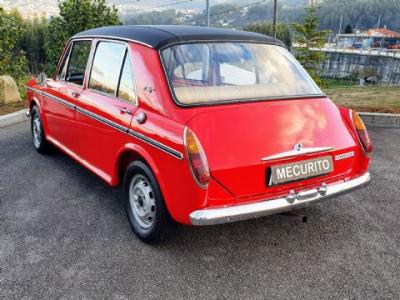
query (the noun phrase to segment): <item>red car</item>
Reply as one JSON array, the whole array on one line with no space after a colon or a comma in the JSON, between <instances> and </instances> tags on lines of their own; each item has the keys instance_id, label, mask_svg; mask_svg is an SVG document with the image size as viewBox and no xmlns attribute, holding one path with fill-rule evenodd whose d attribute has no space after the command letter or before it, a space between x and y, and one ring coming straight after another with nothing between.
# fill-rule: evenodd
<instances>
[{"instance_id":1,"label":"red car","mask_svg":"<svg viewBox=\"0 0 400 300\"><path fill-rule=\"evenodd\" d=\"M70 39L62 55L54 77L48 80L43 76L27 84L33 143L35 149L41 153L47 152L51 143L113 186L121 184L128 217L133 230L143 241L150 242L162 236L173 221L195 225L207 225L225 223L288 211L350 191L367 183L371 179L368 171L369 157L372 147L367 131L360 118L355 112L335 105L321 91L306 72L280 41L264 35L242 31L182 26L119 26L94 29L77 34Z\"/></svg>"}]
</instances>

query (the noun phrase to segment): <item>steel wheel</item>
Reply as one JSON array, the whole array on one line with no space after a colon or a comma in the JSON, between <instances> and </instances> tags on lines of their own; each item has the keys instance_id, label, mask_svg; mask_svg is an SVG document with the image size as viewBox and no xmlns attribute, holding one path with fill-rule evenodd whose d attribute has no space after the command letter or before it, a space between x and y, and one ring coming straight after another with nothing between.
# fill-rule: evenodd
<instances>
[{"instance_id":1,"label":"steel wheel","mask_svg":"<svg viewBox=\"0 0 400 300\"><path fill-rule=\"evenodd\" d=\"M156 212L156 207L155 202L154 193L150 184L148 180L141 174L136 174L132 179L130 183L129 190L129 196L130 206L134 217L139 226L144 229L148 229L152 227L154 223Z\"/></svg>"},{"instance_id":2,"label":"steel wheel","mask_svg":"<svg viewBox=\"0 0 400 300\"><path fill-rule=\"evenodd\" d=\"M41 125L40 118L38 114L35 114L33 117L32 125L33 135L33 142L36 148L39 148L41 144L42 138Z\"/></svg>"}]
</instances>

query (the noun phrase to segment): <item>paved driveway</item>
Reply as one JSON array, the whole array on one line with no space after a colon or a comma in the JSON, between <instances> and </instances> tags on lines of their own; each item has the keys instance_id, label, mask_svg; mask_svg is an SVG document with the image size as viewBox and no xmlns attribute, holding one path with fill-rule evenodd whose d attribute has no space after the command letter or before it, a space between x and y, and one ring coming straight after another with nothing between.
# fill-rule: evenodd
<instances>
[{"instance_id":1,"label":"paved driveway","mask_svg":"<svg viewBox=\"0 0 400 300\"><path fill-rule=\"evenodd\" d=\"M71 159L57 151L49 156L38 155L31 147L28 123L0 129L0 298L53 299L59 298L114 299L147 298L164 299L197 298L201 299L218 298L350 298L387 298L400 299L400 130L375 128L370 130L375 144L371 173L374 180L369 186L352 194L302 210L308 217L308 223L300 223L282 215L221 226L202 228L181 227L178 234L168 241L156 246L149 246L142 243L131 233L117 189L112 189Z\"/></svg>"}]
</instances>

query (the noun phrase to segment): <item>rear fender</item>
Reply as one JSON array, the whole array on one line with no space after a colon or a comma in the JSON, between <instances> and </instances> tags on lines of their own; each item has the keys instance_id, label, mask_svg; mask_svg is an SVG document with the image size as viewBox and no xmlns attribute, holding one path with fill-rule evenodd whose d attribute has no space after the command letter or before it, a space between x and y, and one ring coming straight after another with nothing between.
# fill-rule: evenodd
<instances>
[{"instance_id":1,"label":"rear fender","mask_svg":"<svg viewBox=\"0 0 400 300\"><path fill-rule=\"evenodd\" d=\"M337 105L338 108L340 112L341 116L345 123L347 128L351 134L354 140L357 144L359 144L357 135L353 125L352 122L350 115L350 110L349 108Z\"/></svg>"},{"instance_id":2,"label":"rear fender","mask_svg":"<svg viewBox=\"0 0 400 300\"><path fill-rule=\"evenodd\" d=\"M358 145L357 150L358 154L360 154L356 156L359 157L359 168L358 172L363 174L363 173L367 172L370 158L369 157L364 151L358 137L350 115L350 109L342 106L337 105L338 108L341 114L341 116L349 132L357 145Z\"/></svg>"}]
</instances>

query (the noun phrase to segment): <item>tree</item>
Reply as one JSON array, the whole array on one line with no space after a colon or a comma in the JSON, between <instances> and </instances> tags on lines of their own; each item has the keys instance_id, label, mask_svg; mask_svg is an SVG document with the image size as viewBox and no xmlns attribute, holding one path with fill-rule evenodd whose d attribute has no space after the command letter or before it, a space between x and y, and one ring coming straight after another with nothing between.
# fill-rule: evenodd
<instances>
[{"instance_id":1,"label":"tree","mask_svg":"<svg viewBox=\"0 0 400 300\"><path fill-rule=\"evenodd\" d=\"M118 25L122 23L118 15L117 9L113 6L107 6L105 0L60 0L59 5L60 15L50 19L47 30L45 45L45 49L47 64L47 72L50 74L54 72L57 63L60 55L68 39L75 34L81 31L103 26L112 25Z\"/></svg>"},{"instance_id":2,"label":"tree","mask_svg":"<svg viewBox=\"0 0 400 300\"><path fill-rule=\"evenodd\" d=\"M296 46L295 53L296 57L317 83L320 83L320 79L319 68L321 64L325 59L325 55L322 51L318 50L324 46L327 37L330 33L330 31L318 29L319 25L319 19L316 13L316 7L310 7L305 9L306 11L306 15L304 20L304 24L294 23L291 25L295 33L295 40Z\"/></svg>"},{"instance_id":3,"label":"tree","mask_svg":"<svg viewBox=\"0 0 400 300\"><path fill-rule=\"evenodd\" d=\"M40 18L36 16L31 20L25 20L24 23L25 30L23 34L18 43L18 47L24 51L26 58L28 62L29 68L30 73L37 74L42 71L45 64L45 50L44 45L45 39L45 35L47 31L47 20L43 17Z\"/></svg>"},{"instance_id":4,"label":"tree","mask_svg":"<svg viewBox=\"0 0 400 300\"><path fill-rule=\"evenodd\" d=\"M272 23L262 22L257 22L259 23L254 23L244 28L244 30L260 33L271 36L273 36L273 25ZM277 38L283 42L289 49L291 46L291 40L290 31L288 25L280 23L278 23L277 26L276 30Z\"/></svg>"},{"instance_id":5,"label":"tree","mask_svg":"<svg viewBox=\"0 0 400 300\"><path fill-rule=\"evenodd\" d=\"M353 30L351 24L347 24L347 27L346 25L344 33L349 34L353 33Z\"/></svg>"},{"instance_id":6,"label":"tree","mask_svg":"<svg viewBox=\"0 0 400 300\"><path fill-rule=\"evenodd\" d=\"M178 17L180 17L180 13L177 13L175 9L170 9L162 11L154 11L146 12L139 14L128 16L123 19L125 24L134 25L141 24L139 25L164 24L162 25L177 24L178 22Z\"/></svg>"},{"instance_id":7,"label":"tree","mask_svg":"<svg viewBox=\"0 0 400 300\"><path fill-rule=\"evenodd\" d=\"M26 79L26 74L28 73L27 62L23 52L18 46L18 41L24 33L24 27L20 16L17 11L12 11L11 13L7 14L1 6L0 9L0 75L8 75L14 78L16 81L21 93L22 93L24 84Z\"/></svg>"},{"instance_id":8,"label":"tree","mask_svg":"<svg viewBox=\"0 0 400 300\"><path fill-rule=\"evenodd\" d=\"M319 14L321 18L321 28L330 28L336 31L339 29L339 22L342 15L343 17L344 24L349 23L353 25L353 28L367 29L376 27L380 15L381 17L381 24L385 24L390 28L394 30L400 30L400 23L398 23L400 7L400 1L396 0L346 0L331 0L327 1L320 1L318 5Z\"/></svg>"}]
</instances>

